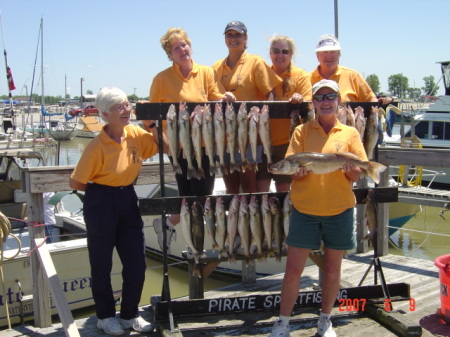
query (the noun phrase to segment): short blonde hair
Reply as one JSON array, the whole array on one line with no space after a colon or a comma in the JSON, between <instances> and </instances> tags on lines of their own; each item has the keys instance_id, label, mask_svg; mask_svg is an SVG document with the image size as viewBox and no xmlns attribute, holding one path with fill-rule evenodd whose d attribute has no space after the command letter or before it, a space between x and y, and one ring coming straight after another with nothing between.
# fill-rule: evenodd
<instances>
[{"instance_id":1,"label":"short blonde hair","mask_svg":"<svg viewBox=\"0 0 450 337\"><path fill-rule=\"evenodd\" d=\"M191 41L188 36L186 31L181 28L169 28L169 30L162 36L160 40L162 48L166 53L170 61L171 60L173 59L171 57L172 43L175 38L181 38L185 40L187 44L191 47Z\"/></svg>"}]
</instances>

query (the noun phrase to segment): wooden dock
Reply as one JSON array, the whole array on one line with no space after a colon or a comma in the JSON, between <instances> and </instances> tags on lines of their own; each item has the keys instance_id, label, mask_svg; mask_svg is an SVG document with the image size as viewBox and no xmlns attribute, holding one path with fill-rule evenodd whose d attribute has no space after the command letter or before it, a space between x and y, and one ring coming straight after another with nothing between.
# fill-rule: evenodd
<instances>
[{"instance_id":1,"label":"wooden dock","mask_svg":"<svg viewBox=\"0 0 450 337\"><path fill-rule=\"evenodd\" d=\"M337 335L343 337L361 336L368 332L373 336L450 336L450 327L445 324L436 313L440 306L440 285L437 268L432 261L423 260L393 255L389 255L380 258L382 268L387 284L403 282L410 285L411 301L404 300L392 303L394 310L389 313L382 311L383 304L367 305L363 311L349 311L345 308L334 307L332 319ZM158 330L152 334L142 334L126 330L125 336L142 336L146 335L159 336L195 337L266 336L270 334L272 324L277 318L278 310L266 310L252 313L239 312L223 315L200 315L196 317L174 317L174 322L179 330L170 332L169 320L157 320ZM210 299L252 295L253 294L279 294L283 275L278 274L258 279L255 284L244 284L240 283L205 293L205 298ZM356 287L374 259L372 253L352 255L344 260L342 268L342 284L349 287ZM316 330L318 315L318 307L295 309L291 324L291 335L295 337L300 336L313 336ZM49 328L39 329L28 325L2 331L2 337L37 336L45 336L60 337L65 335L62 325L58 323ZM107 336L97 329L95 316L75 321L81 336ZM312 290L313 284L318 283L318 269L315 265L306 267L301 282L301 291ZM143 316L148 319L154 316L151 306L141 307ZM372 268L362 285L374 285L374 272ZM188 301L186 297L172 300L174 301Z\"/></svg>"}]
</instances>

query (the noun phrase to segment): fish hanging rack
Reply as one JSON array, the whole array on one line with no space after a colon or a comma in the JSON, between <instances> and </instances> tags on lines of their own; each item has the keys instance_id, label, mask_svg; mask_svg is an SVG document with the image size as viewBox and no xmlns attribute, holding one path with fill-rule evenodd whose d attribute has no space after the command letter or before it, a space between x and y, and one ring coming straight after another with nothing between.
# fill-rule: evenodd
<instances>
[{"instance_id":1,"label":"fish hanging rack","mask_svg":"<svg viewBox=\"0 0 450 337\"><path fill-rule=\"evenodd\" d=\"M260 108L264 105L268 105L270 118L279 119L290 119L290 115L292 111L297 110L302 118L306 118L308 113L312 108L312 102L305 102L297 104L291 104L287 102L275 101L247 101L247 106L248 112L252 106L256 106ZM178 113L179 102L170 103L167 102L163 103L136 103L136 116L138 120L165 120L170 105L174 104ZM349 105L353 110L360 105L363 108L365 117L370 117L371 109L373 107L381 106L376 102L350 102L345 104ZM205 103L186 103L189 112L192 112L197 105L211 104L211 111L214 111L214 105L221 102L209 102ZM235 112L237 113L242 102L243 101L237 101L232 103ZM227 103L222 102L222 110L224 111ZM387 105L383 105L382 108L386 108ZM397 106L399 103L392 103Z\"/></svg>"}]
</instances>

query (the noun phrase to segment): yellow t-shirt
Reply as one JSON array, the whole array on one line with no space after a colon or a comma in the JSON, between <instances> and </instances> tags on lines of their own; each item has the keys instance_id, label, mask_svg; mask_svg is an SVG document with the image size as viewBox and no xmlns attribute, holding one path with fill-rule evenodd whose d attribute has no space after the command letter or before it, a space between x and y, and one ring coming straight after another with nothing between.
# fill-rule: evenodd
<instances>
[{"instance_id":1,"label":"yellow t-shirt","mask_svg":"<svg viewBox=\"0 0 450 337\"><path fill-rule=\"evenodd\" d=\"M208 66L198 65L192 60L193 68L187 79L180 72L179 66L175 63L170 67L159 73L154 78L150 90L149 101L153 103L158 102L178 102L182 101L191 102L204 102L218 100L222 99L225 92L222 86L218 83L213 69Z\"/></svg>"},{"instance_id":2,"label":"yellow t-shirt","mask_svg":"<svg viewBox=\"0 0 450 337\"><path fill-rule=\"evenodd\" d=\"M244 52L241 56L238 62L232 70L226 63L226 58L218 61L214 63L213 68L216 71L218 80L222 84L226 91L231 91L235 96L238 101L266 101L266 95L276 87L282 81L264 60L260 56L251 54Z\"/></svg>"},{"instance_id":3,"label":"yellow t-shirt","mask_svg":"<svg viewBox=\"0 0 450 337\"><path fill-rule=\"evenodd\" d=\"M281 78L284 82L285 78L290 75L291 77L290 85L287 91L283 93L283 83L280 83L275 89L276 95L278 101L288 101L294 93L300 93L303 97L304 101L311 101L312 97L312 88L309 74L304 70L298 67L292 66L291 71L286 71L281 74ZM270 122L272 145L276 146L289 143L290 135L290 130L291 124L290 119L271 119Z\"/></svg>"},{"instance_id":4,"label":"yellow t-shirt","mask_svg":"<svg viewBox=\"0 0 450 337\"><path fill-rule=\"evenodd\" d=\"M347 209L355 206L356 200L352 188L352 182L345 175L341 169L327 174L309 174L299 180L293 180L291 186L291 199L294 207L300 212L313 215L324 216L328 216L340 214ZM327 136L317 120L314 121L303 124L297 127L294 132L287 151L286 156L301 152L333 153L340 152L349 152L354 154L362 160L366 161L367 157L358 132L354 127L347 126L342 124L336 120L336 124Z\"/></svg>"},{"instance_id":5,"label":"yellow t-shirt","mask_svg":"<svg viewBox=\"0 0 450 337\"><path fill-rule=\"evenodd\" d=\"M344 67L338 66L336 73L326 79L333 80L339 84L341 99L342 102L370 102L373 98L377 98L370 87L360 74L354 70ZM311 77L311 84L313 85L323 79L318 70L318 67L310 73Z\"/></svg>"},{"instance_id":6,"label":"yellow t-shirt","mask_svg":"<svg viewBox=\"0 0 450 337\"><path fill-rule=\"evenodd\" d=\"M152 133L148 133L138 126L128 125L124 129L124 138L122 144L118 144L108 136L103 128L99 135L94 138L86 147L79 161L71 175L74 180L84 184L91 182L109 186L127 186L133 183L137 177L142 166L142 161L156 154L158 150Z\"/></svg>"}]
</instances>

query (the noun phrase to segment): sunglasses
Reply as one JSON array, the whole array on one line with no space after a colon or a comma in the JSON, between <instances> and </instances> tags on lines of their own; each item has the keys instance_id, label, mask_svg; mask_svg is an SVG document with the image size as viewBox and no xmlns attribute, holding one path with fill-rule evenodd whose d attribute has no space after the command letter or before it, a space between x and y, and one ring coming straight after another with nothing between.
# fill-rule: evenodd
<instances>
[{"instance_id":1,"label":"sunglasses","mask_svg":"<svg viewBox=\"0 0 450 337\"><path fill-rule=\"evenodd\" d=\"M328 100L333 100L337 98L338 96L338 94L336 93L331 93L329 94L324 94L326 95L318 94L313 96L313 99L317 101L322 101L326 98Z\"/></svg>"},{"instance_id":2,"label":"sunglasses","mask_svg":"<svg viewBox=\"0 0 450 337\"><path fill-rule=\"evenodd\" d=\"M281 53L285 55L289 55L290 54L290 50L288 49L284 49L280 50L279 48L272 48L272 52L277 55L281 52Z\"/></svg>"}]
</instances>

